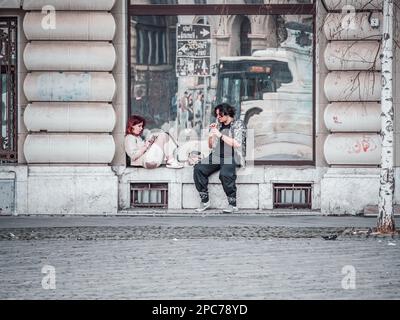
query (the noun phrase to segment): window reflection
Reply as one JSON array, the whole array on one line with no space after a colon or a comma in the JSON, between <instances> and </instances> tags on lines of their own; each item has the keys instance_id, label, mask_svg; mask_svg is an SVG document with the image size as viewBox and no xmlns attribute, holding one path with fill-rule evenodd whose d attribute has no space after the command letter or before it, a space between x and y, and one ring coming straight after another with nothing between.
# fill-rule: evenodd
<instances>
[{"instance_id":1,"label":"window reflection","mask_svg":"<svg viewBox=\"0 0 400 320\"><path fill-rule=\"evenodd\" d=\"M248 128L254 130L254 160L308 160L313 161L313 100L312 96L313 54L312 41L313 17L305 15L262 15L188 16L131 16L131 97L130 114L139 114L147 119L147 129L169 131L181 145L183 158L194 148L206 143L205 138L208 125L215 120L212 116L212 110L218 103L227 102L235 107L237 117L245 121ZM199 39L177 39L178 26L194 26L191 30ZM198 34L205 34L204 39Z\"/></svg>"}]
</instances>

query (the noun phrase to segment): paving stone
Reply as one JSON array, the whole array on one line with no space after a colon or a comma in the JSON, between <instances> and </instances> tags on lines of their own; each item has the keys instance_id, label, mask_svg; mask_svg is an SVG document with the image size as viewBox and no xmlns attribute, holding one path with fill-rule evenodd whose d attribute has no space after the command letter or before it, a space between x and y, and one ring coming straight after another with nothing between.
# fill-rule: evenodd
<instances>
[{"instance_id":1,"label":"paving stone","mask_svg":"<svg viewBox=\"0 0 400 320\"><path fill-rule=\"evenodd\" d=\"M367 230L375 225L375 219L363 220L359 218L347 220L343 218L328 219L305 217L275 218L221 217L164 219L156 218L146 218L46 219L0 220L0 299L400 299L400 263L399 238L386 238L355 236L345 230ZM42 281L46 274L41 271L46 264L55 267L56 289L43 289ZM354 270L355 288L346 289L342 285L349 270ZM334 241L326 241L323 236L337 235Z\"/></svg>"}]
</instances>

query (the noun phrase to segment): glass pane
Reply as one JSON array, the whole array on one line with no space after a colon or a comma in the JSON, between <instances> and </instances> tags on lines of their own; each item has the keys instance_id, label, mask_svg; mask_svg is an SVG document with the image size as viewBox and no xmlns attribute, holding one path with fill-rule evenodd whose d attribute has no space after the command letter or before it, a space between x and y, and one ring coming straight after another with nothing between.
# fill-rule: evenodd
<instances>
[{"instance_id":1,"label":"glass pane","mask_svg":"<svg viewBox=\"0 0 400 320\"><path fill-rule=\"evenodd\" d=\"M17 55L16 46L16 35L17 25L15 20L0 20L0 65L16 65L16 53Z\"/></svg>"},{"instance_id":2,"label":"glass pane","mask_svg":"<svg viewBox=\"0 0 400 320\"><path fill-rule=\"evenodd\" d=\"M313 17L309 15L230 15L194 16L130 16L131 52L131 96L130 115L139 114L146 119L145 137L153 131L162 129L169 132L180 144L180 153L184 157L200 145L206 145L209 124L217 120L212 116L215 105L225 102L235 107L237 118L242 120L253 133L254 141L254 160L263 161L313 160L313 96L312 92L313 68Z\"/></svg>"},{"instance_id":3,"label":"glass pane","mask_svg":"<svg viewBox=\"0 0 400 320\"><path fill-rule=\"evenodd\" d=\"M8 99L7 84L7 75L5 74L0 74L1 78L1 84L0 82L1 92L1 135L3 144L2 147L3 150L8 149L8 141L10 140L8 136L7 129L7 120L8 112L7 103Z\"/></svg>"}]
</instances>

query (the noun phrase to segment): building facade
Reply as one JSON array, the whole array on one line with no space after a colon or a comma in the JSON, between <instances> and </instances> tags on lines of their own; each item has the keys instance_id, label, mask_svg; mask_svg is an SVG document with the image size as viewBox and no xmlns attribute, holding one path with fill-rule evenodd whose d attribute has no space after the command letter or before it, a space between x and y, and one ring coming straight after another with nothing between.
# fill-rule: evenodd
<instances>
[{"instance_id":1,"label":"building facade","mask_svg":"<svg viewBox=\"0 0 400 320\"><path fill-rule=\"evenodd\" d=\"M177 156L180 161L186 161L191 151L209 152L206 143L207 127L213 121L212 110L217 103L227 102L235 106L238 115L248 126L247 167L238 171L238 207L247 210L261 210L279 208L306 208L328 214L359 214L378 205L381 146L380 98L381 94L382 0L335 0L193 1L103 0L99 1L51 0L0 0L0 53L2 105L1 113L0 178L0 214L116 214L147 207L155 207L186 211L197 207L199 200L193 181L193 167L176 170L164 166L154 169L132 167L124 149L125 128L129 115L140 114L147 119L146 134L160 130L168 131L179 145ZM211 203L214 208L223 208L227 205L218 177L210 178ZM395 176L399 177L398 137L399 127L395 123ZM395 117L398 111L396 62L393 72ZM395 203L399 202L399 191L395 187ZM188 111L182 108L183 99L189 104ZM400 18L395 8L395 19ZM393 36L398 39L398 29Z\"/></svg>"}]
</instances>

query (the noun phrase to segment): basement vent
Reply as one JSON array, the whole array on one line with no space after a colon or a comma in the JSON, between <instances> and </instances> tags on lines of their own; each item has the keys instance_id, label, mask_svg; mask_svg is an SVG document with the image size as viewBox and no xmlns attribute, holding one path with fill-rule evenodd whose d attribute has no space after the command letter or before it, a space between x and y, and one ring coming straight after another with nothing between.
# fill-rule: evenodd
<instances>
[{"instance_id":1,"label":"basement vent","mask_svg":"<svg viewBox=\"0 0 400 320\"><path fill-rule=\"evenodd\" d=\"M134 208L142 207L143 208L168 208L168 184L156 183L131 183L130 187L131 199L131 207Z\"/></svg>"},{"instance_id":2,"label":"basement vent","mask_svg":"<svg viewBox=\"0 0 400 320\"><path fill-rule=\"evenodd\" d=\"M311 184L283 184L277 183L273 185L274 191L274 208L307 208L311 209Z\"/></svg>"}]
</instances>

